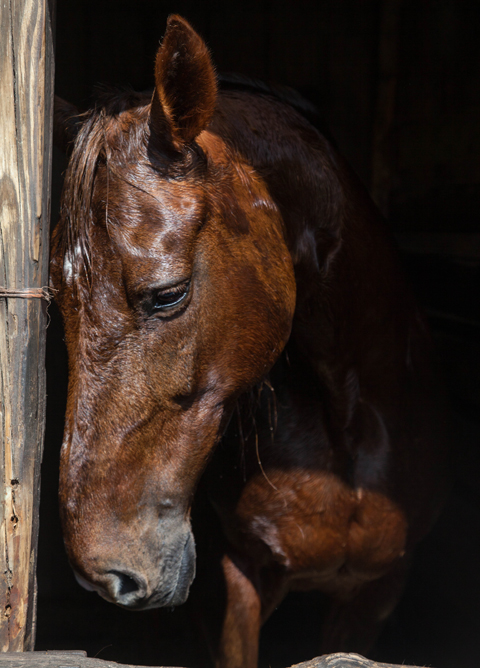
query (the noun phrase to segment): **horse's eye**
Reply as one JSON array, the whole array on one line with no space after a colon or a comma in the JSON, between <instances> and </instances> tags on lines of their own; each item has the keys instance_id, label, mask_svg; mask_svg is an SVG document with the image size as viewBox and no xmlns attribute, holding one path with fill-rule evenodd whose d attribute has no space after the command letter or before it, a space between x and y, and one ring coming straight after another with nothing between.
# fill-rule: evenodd
<instances>
[{"instance_id":1,"label":"horse's eye","mask_svg":"<svg viewBox=\"0 0 480 668\"><path fill-rule=\"evenodd\" d=\"M188 282L174 287L158 291L154 293L152 303L152 312L166 311L182 303L185 299L189 291L190 283Z\"/></svg>"}]
</instances>

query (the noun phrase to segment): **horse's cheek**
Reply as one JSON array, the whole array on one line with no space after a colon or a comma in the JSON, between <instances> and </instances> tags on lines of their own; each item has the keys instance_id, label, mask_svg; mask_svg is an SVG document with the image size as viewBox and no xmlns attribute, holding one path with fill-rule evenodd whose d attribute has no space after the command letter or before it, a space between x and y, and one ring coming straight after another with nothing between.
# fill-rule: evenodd
<instances>
[{"instance_id":1,"label":"horse's cheek","mask_svg":"<svg viewBox=\"0 0 480 668\"><path fill-rule=\"evenodd\" d=\"M295 282L290 258L285 248L287 258L277 257L269 258L268 263L250 262L246 251L246 260L234 268L226 269L225 289L221 293L222 305L210 319L210 324L216 340L215 349L220 368L236 378L238 391L245 391L267 374L280 355L289 338L295 307Z\"/></svg>"}]
</instances>

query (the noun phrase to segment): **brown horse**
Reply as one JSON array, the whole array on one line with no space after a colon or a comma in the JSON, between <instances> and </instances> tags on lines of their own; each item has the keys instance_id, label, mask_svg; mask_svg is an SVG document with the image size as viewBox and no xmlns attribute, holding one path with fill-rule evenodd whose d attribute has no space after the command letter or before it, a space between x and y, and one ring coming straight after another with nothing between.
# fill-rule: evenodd
<instances>
[{"instance_id":1,"label":"brown horse","mask_svg":"<svg viewBox=\"0 0 480 668\"><path fill-rule=\"evenodd\" d=\"M52 276L64 322L69 358L69 389L64 441L61 456L60 497L66 549L79 581L109 600L132 610L182 604L194 579L197 542L198 576L192 591L218 667L255 667L260 625L290 589L318 588L332 597L332 608L323 632L323 650L366 650L399 598L414 546L430 527L444 493L446 455L443 417L431 364L429 335L402 277L388 233L363 188L329 144L294 106L265 87L219 90L206 45L182 18L171 17L156 59L154 98L132 93L112 94L87 114L73 118L66 102L57 107L57 136L76 134L64 187L61 220L53 239ZM191 510L198 529L192 534Z\"/></svg>"}]
</instances>

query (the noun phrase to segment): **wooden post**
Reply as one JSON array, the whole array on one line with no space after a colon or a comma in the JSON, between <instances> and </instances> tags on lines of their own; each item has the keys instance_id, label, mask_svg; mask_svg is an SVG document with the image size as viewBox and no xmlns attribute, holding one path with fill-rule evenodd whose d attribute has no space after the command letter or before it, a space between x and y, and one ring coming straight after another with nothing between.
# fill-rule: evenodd
<instances>
[{"instance_id":1,"label":"wooden post","mask_svg":"<svg viewBox=\"0 0 480 668\"><path fill-rule=\"evenodd\" d=\"M42 297L18 295L1 296L1 288L19 291L48 285L48 251L53 93L53 47L52 4L46 0L0 0L0 476L1 496L0 531L0 652L33 650L35 632L36 566L40 470L45 418L45 368L46 302Z\"/></svg>"}]
</instances>

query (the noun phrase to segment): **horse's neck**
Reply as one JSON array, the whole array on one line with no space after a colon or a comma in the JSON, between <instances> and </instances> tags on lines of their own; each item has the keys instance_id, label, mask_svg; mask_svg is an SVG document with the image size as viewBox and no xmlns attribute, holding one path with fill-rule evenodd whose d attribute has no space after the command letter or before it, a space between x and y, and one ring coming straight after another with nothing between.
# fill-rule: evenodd
<instances>
[{"instance_id":1,"label":"horse's neck","mask_svg":"<svg viewBox=\"0 0 480 668\"><path fill-rule=\"evenodd\" d=\"M421 347L423 332L419 332L419 316L400 269L396 252L387 229L365 191L345 166L331 178L337 178L337 191L343 200L330 224L332 229L339 231L338 240L332 235L330 244L321 235L317 246L318 270L309 272L306 267L300 265L297 271L298 281L298 305L292 328L292 342L302 353L315 370L331 401L342 408L339 420L347 422L353 404L361 397L378 405L393 405L398 399L398 386L391 380L405 377L411 349Z\"/></svg>"},{"instance_id":2,"label":"horse's neck","mask_svg":"<svg viewBox=\"0 0 480 668\"><path fill-rule=\"evenodd\" d=\"M297 306L290 345L296 347L317 375L321 384L331 396L331 401L346 406L348 401L344 394L352 393L353 386L374 401L394 402L391 378L405 373L412 330L418 330L413 303L404 284L386 228L358 180L322 137L297 113L269 99L239 95L224 99L222 118L229 139L264 178L283 218L287 242L294 262L297 281Z\"/></svg>"}]
</instances>

